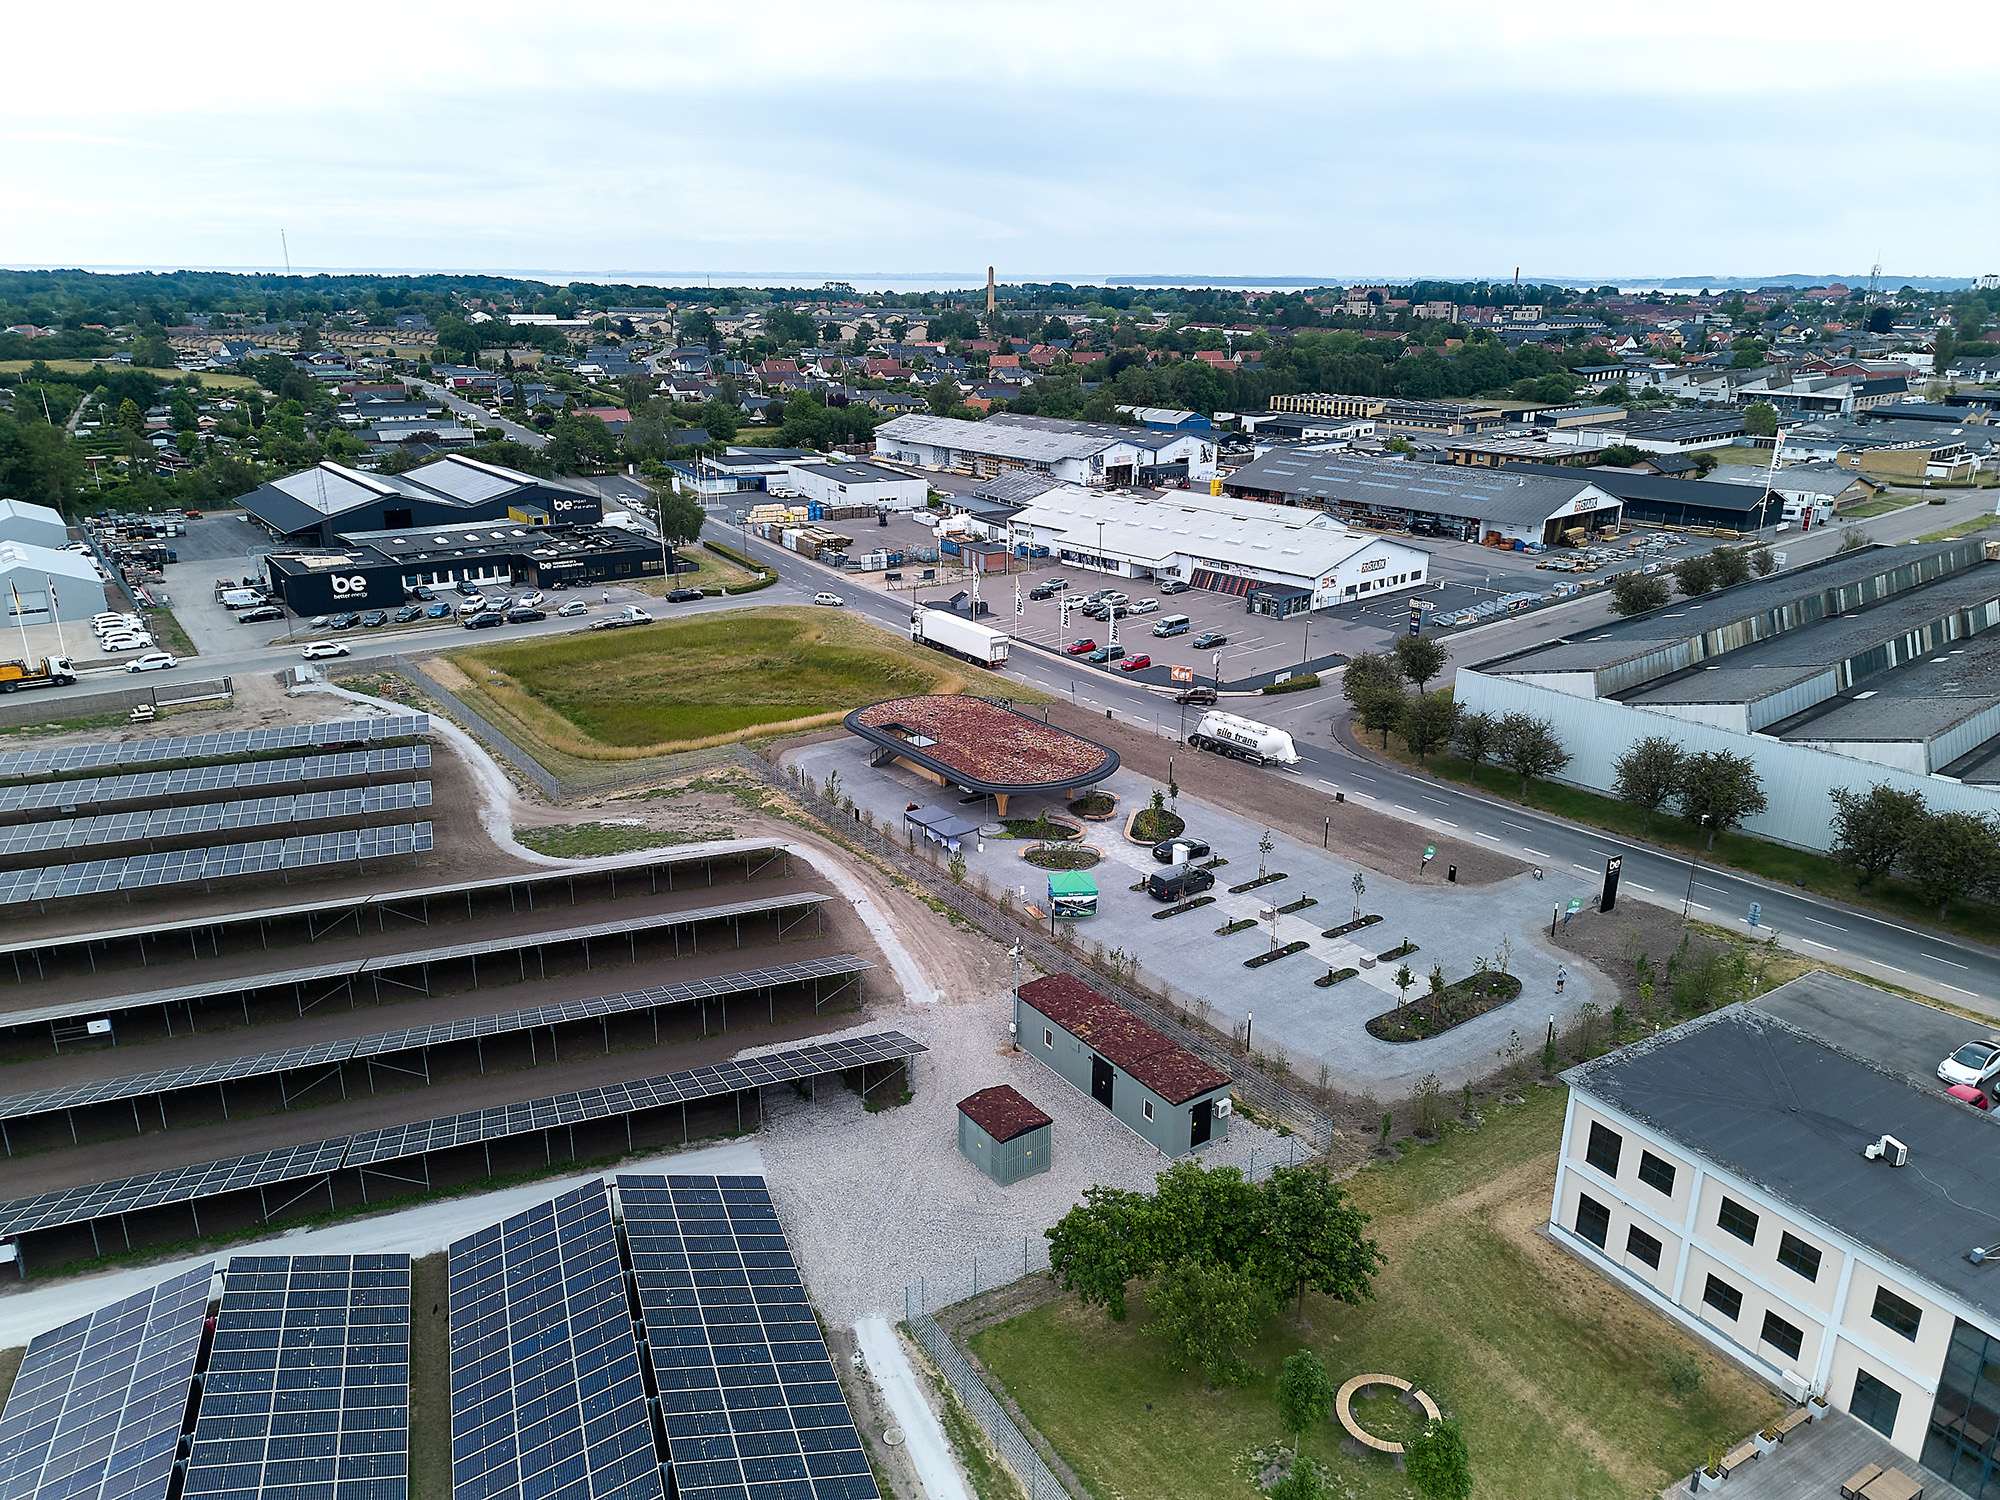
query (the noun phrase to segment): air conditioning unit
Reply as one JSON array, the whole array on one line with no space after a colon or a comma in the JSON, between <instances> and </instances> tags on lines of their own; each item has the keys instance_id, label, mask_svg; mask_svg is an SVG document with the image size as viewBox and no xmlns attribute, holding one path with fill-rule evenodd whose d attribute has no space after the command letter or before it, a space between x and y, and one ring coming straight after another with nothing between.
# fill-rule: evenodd
<instances>
[{"instance_id":1,"label":"air conditioning unit","mask_svg":"<svg viewBox=\"0 0 2000 1500\"><path fill-rule=\"evenodd\" d=\"M1876 1142L1864 1148L1864 1156L1871 1160L1887 1159L1892 1167L1900 1167L1907 1163L1908 1147L1895 1137L1885 1134Z\"/></svg>"},{"instance_id":2,"label":"air conditioning unit","mask_svg":"<svg viewBox=\"0 0 2000 1500\"><path fill-rule=\"evenodd\" d=\"M1810 1392L1810 1386L1805 1377L1794 1371L1786 1370L1779 1374L1779 1385L1784 1395L1797 1404L1804 1404Z\"/></svg>"},{"instance_id":3,"label":"air conditioning unit","mask_svg":"<svg viewBox=\"0 0 2000 1500\"><path fill-rule=\"evenodd\" d=\"M1215 1115L1226 1117L1233 1113L1233 1104L1231 1098L1225 1097L1217 1101L1215 1108Z\"/></svg>"}]
</instances>

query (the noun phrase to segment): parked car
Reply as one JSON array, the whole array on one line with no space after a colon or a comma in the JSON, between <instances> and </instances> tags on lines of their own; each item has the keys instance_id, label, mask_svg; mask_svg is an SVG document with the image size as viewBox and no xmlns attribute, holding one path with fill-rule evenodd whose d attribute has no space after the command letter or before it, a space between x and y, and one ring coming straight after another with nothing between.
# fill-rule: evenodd
<instances>
[{"instance_id":1,"label":"parked car","mask_svg":"<svg viewBox=\"0 0 2000 1500\"><path fill-rule=\"evenodd\" d=\"M285 612L282 608L266 605L242 611L235 617L239 623L266 623L285 619Z\"/></svg>"},{"instance_id":2,"label":"parked car","mask_svg":"<svg viewBox=\"0 0 2000 1500\"><path fill-rule=\"evenodd\" d=\"M815 594L812 602L816 605L835 607L840 607L844 605L843 598L830 592L821 591Z\"/></svg>"},{"instance_id":3,"label":"parked car","mask_svg":"<svg viewBox=\"0 0 2000 1500\"><path fill-rule=\"evenodd\" d=\"M1130 612L1135 615L1141 615L1158 612L1160 608L1159 600L1152 598L1144 598L1130 606Z\"/></svg>"},{"instance_id":4,"label":"parked car","mask_svg":"<svg viewBox=\"0 0 2000 1500\"><path fill-rule=\"evenodd\" d=\"M1990 1110L1992 1106L1991 1096L1981 1090L1962 1084L1953 1084L1946 1090L1947 1094L1969 1104L1980 1110Z\"/></svg>"},{"instance_id":5,"label":"parked car","mask_svg":"<svg viewBox=\"0 0 2000 1500\"><path fill-rule=\"evenodd\" d=\"M1121 664L1120 671L1131 672L1147 668L1153 664L1149 654L1142 653L1125 659Z\"/></svg>"},{"instance_id":6,"label":"parked car","mask_svg":"<svg viewBox=\"0 0 2000 1500\"><path fill-rule=\"evenodd\" d=\"M1124 657L1124 647L1120 645L1108 645L1099 647L1089 653L1086 659L1092 663L1101 664Z\"/></svg>"},{"instance_id":7,"label":"parked car","mask_svg":"<svg viewBox=\"0 0 2000 1500\"><path fill-rule=\"evenodd\" d=\"M433 589L427 585L418 585L413 592L416 600L424 602L435 601L436 595Z\"/></svg>"},{"instance_id":8,"label":"parked car","mask_svg":"<svg viewBox=\"0 0 2000 1500\"><path fill-rule=\"evenodd\" d=\"M308 642L301 650L301 657L308 660L347 656L350 650L343 643L328 641Z\"/></svg>"},{"instance_id":9,"label":"parked car","mask_svg":"<svg viewBox=\"0 0 2000 1500\"><path fill-rule=\"evenodd\" d=\"M1108 621L1111 616L1110 606L1100 603L1086 603L1078 612L1086 618L1104 621Z\"/></svg>"},{"instance_id":10,"label":"parked car","mask_svg":"<svg viewBox=\"0 0 2000 1500\"><path fill-rule=\"evenodd\" d=\"M1196 636L1191 643L1194 648L1204 650L1216 648L1227 644L1228 638L1224 633L1210 631Z\"/></svg>"},{"instance_id":11,"label":"parked car","mask_svg":"<svg viewBox=\"0 0 2000 1500\"><path fill-rule=\"evenodd\" d=\"M564 604L555 612L559 618L571 618L588 614L587 606L582 600L574 600Z\"/></svg>"},{"instance_id":12,"label":"parked car","mask_svg":"<svg viewBox=\"0 0 2000 1500\"><path fill-rule=\"evenodd\" d=\"M1163 864L1172 864L1175 858L1174 851L1177 845L1185 849L1187 861L1211 857L1212 849L1206 841L1189 837L1165 840L1154 846L1151 852L1154 859Z\"/></svg>"},{"instance_id":13,"label":"parked car","mask_svg":"<svg viewBox=\"0 0 2000 1500\"><path fill-rule=\"evenodd\" d=\"M1067 590L1070 585L1066 578L1057 576L1045 579L1042 586L1054 591L1060 591Z\"/></svg>"},{"instance_id":14,"label":"parked car","mask_svg":"<svg viewBox=\"0 0 2000 1500\"><path fill-rule=\"evenodd\" d=\"M1188 591L1190 587L1188 583L1178 580L1166 580L1160 584L1160 592L1164 595L1174 595Z\"/></svg>"},{"instance_id":15,"label":"parked car","mask_svg":"<svg viewBox=\"0 0 2000 1500\"><path fill-rule=\"evenodd\" d=\"M1045 586L1036 586L1028 591L1028 599L1037 601L1046 600L1054 596L1055 591Z\"/></svg>"},{"instance_id":16,"label":"parked car","mask_svg":"<svg viewBox=\"0 0 2000 1500\"><path fill-rule=\"evenodd\" d=\"M532 623L546 618L546 613L538 608L518 605L505 612L504 617L507 623Z\"/></svg>"},{"instance_id":17,"label":"parked car","mask_svg":"<svg viewBox=\"0 0 2000 1500\"><path fill-rule=\"evenodd\" d=\"M488 602L481 596L476 595L471 598L465 600L456 607L457 614L463 618L479 613L489 608Z\"/></svg>"},{"instance_id":18,"label":"parked car","mask_svg":"<svg viewBox=\"0 0 2000 1500\"><path fill-rule=\"evenodd\" d=\"M1116 590L1106 590L1102 596L1104 602L1116 605L1122 605L1129 602L1129 597L1126 593Z\"/></svg>"},{"instance_id":19,"label":"parked car","mask_svg":"<svg viewBox=\"0 0 2000 1500\"><path fill-rule=\"evenodd\" d=\"M511 595L501 595L499 596L487 596L484 601L483 609L502 613L515 606L518 601Z\"/></svg>"},{"instance_id":20,"label":"parked car","mask_svg":"<svg viewBox=\"0 0 2000 1500\"><path fill-rule=\"evenodd\" d=\"M113 654L149 648L156 643L150 635L126 635L106 638L101 644L101 650L107 654Z\"/></svg>"},{"instance_id":21,"label":"parked car","mask_svg":"<svg viewBox=\"0 0 2000 1500\"><path fill-rule=\"evenodd\" d=\"M125 665L128 672L139 672L155 670L171 669L178 664L177 658L167 652L148 652Z\"/></svg>"},{"instance_id":22,"label":"parked car","mask_svg":"<svg viewBox=\"0 0 2000 1500\"><path fill-rule=\"evenodd\" d=\"M464 621L464 628L471 630L495 627L504 623L505 618L499 611L485 610L472 615Z\"/></svg>"},{"instance_id":23,"label":"parked car","mask_svg":"<svg viewBox=\"0 0 2000 1500\"><path fill-rule=\"evenodd\" d=\"M543 604L547 597L541 590L534 590L523 594L516 603L523 607L534 608Z\"/></svg>"},{"instance_id":24,"label":"parked car","mask_svg":"<svg viewBox=\"0 0 2000 1500\"><path fill-rule=\"evenodd\" d=\"M1216 688L1209 686L1197 686L1185 689L1175 695L1175 703L1185 705L1214 705L1218 700Z\"/></svg>"},{"instance_id":25,"label":"parked car","mask_svg":"<svg viewBox=\"0 0 2000 1500\"><path fill-rule=\"evenodd\" d=\"M676 588L669 591L665 597L670 602L698 602L704 597L703 592L697 588Z\"/></svg>"},{"instance_id":26,"label":"parked car","mask_svg":"<svg viewBox=\"0 0 2000 1500\"><path fill-rule=\"evenodd\" d=\"M334 615L327 623L328 628L336 631L340 631L354 628L360 623L360 614L351 612Z\"/></svg>"},{"instance_id":27,"label":"parked car","mask_svg":"<svg viewBox=\"0 0 2000 1500\"><path fill-rule=\"evenodd\" d=\"M392 618L395 623L406 624L422 618L426 612L421 604L409 604L396 611Z\"/></svg>"},{"instance_id":28,"label":"parked car","mask_svg":"<svg viewBox=\"0 0 2000 1500\"><path fill-rule=\"evenodd\" d=\"M1964 1044L1938 1065L1937 1076L1948 1085L1962 1085L1982 1089L2000 1073L2000 1042L1983 1039Z\"/></svg>"},{"instance_id":29,"label":"parked car","mask_svg":"<svg viewBox=\"0 0 2000 1500\"><path fill-rule=\"evenodd\" d=\"M1097 644L1093 638L1078 638L1070 642L1065 649L1066 653L1073 656L1084 655L1097 649Z\"/></svg>"},{"instance_id":30,"label":"parked car","mask_svg":"<svg viewBox=\"0 0 2000 1500\"><path fill-rule=\"evenodd\" d=\"M1215 873L1189 864L1183 864L1154 874L1147 880L1147 892L1153 899L1163 902L1177 902L1212 888L1216 882Z\"/></svg>"},{"instance_id":31,"label":"parked car","mask_svg":"<svg viewBox=\"0 0 2000 1500\"><path fill-rule=\"evenodd\" d=\"M387 625L389 618L387 612L382 610L373 610L362 615L360 622L363 627L370 628L375 628Z\"/></svg>"},{"instance_id":32,"label":"parked car","mask_svg":"<svg viewBox=\"0 0 2000 1500\"><path fill-rule=\"evenodd\" d=\"M451 617L454 612L454 607L448 602L436 602L423 612L428 619L446 619Z\"/></svg>"},{"instance_id":33,"label":"parked car","mask_svg":"<svg viewBox=\"0 0 2000 1500\"><path fill-rule=\"evenodd\" d=\"M323 629L329 625L331 616L324 614L313 616L308 623L312 629Z\"/></svg>"}]
</instances>

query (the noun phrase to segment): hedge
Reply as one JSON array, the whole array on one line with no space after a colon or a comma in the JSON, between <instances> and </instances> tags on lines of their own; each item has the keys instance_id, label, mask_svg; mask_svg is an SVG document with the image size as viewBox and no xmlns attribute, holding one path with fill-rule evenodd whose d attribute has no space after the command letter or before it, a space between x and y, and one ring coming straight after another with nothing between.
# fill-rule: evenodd
<instances>
[{"instance_id":1,"label":"hedge","mask_svg":"<svg viewBox=\"0 0 2000 1500\"><path fill-rule=\"evenodd\" d=\"M779 581L776 572L767 566L732 548L703 538L701 545L706 549L742 567L757 573L759 578L745 584L723 586L722 593L726 596L737 596L767 588Z\"/></svg>"},{"instance_id":2,"label":"hedge","mask_svg":"<svg viewBox=\"0 0 2000 1500\"><path fill-rule=\"evenodd\" d=\"M1266 695L1281 694L1318 688L1321 679L1317 673L1300 674L1280 683L1274 683L1264 686L1260 691Z\"/></svg>"}]
</instances>

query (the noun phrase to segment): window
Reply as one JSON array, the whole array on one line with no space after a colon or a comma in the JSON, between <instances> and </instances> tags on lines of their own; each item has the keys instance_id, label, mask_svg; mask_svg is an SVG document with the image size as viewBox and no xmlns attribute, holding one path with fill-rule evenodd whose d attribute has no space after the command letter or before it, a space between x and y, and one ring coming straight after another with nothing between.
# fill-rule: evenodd
<instances>
[{"instance_id":1,"label":"window","mask_svg":"<svg viewBox=\"0 0 2000 1500\"><path fill-rule=\"evenodd\" d=\"M1591 1122L1585 1159L1591 1165L1611 1177L1617 1176L1623 1137L1598 1122Z\"/></svg>"},{"instance_id":2,"label":"window","mask_svg":"<svg viewBox=\"0 0 2000 1500\"><path fill-rule=\"evenodd\" d=\"M1789 1358L1796 1359L1800 1352L1803 1336L1802 1331L1773 1312L1766 1312L1761 1332L1762 1341L1772 1345Z\"/></svg>"},{"instance_id":3,"label":"window","mask_svg":"<svg viewBox=\"0 0 2000 1500\"><path fill-rule=\"evenodd\" d=\"M1908 1340L1915 1341L1921 1318L1921 1309L1883 1287L1878 1287L1871 1314L1872 1318Z\"/></svg>"},{"instance_id":4,"label":"window","mask_svg":"<svg viewBox=\"0 0 2000 1500\"><path fill-rule=\"evenodd\" d=\"M1721 1201L1717 1223L1720 1228L1747 1243L1754 1243L1760 1216L1726 1196Z\"/></svg>"},{"instance_id":5,"label":"window","mask_svg":"<svg viewBox=\"0 0 2000 1500\"><path fill-rule=\"evenodd\" d=\"M1143 1116L1146 1121L1151 1122L1154 1118L1154 1111L1152 1101L1142 1101L1142 1110Z\"/></svg>"},{"instance_id":6,"label":"window","mask_svg":"<svg viewBox=\"0 0 2000 1500\"><path fill-rule=\"evenodd\" d=\"M1886 1437L1892 1436L1900 1403L1900 1393L1865 1370L1857 1371L1849 1407L1850 1413Z\"/></svg>"},{"instance_id":7,"label":"window","mask_svg":"<svg viewBox=\"0 0 2000 1500\"><path fill-rule=\"evenodd\" d=\"M1602 1249L1607 1243L1610 1215L1608 1207L1586 1195L1579 1195L1575 1226L1576 1233Z\"/></svg>"},{"instance_id":8,"label":"window","mask_svg":"<svg viewBox=\"0 0 2000 1500\"><path fill-rule=\"evenodd\" d=\"M1676 1170L1674 1166L1651 1152L1643 1152L1637 1175L1640 1181L1662 1193L1671 1196L1676 1178Z\"/></svg>"},{"instance_id":9,"label":"window","mask_svg":"<svg viewBox=\"0 0 2000 1500\"><path fill-rule=\"evenodd\" d=\"M1629 1228L1626 1249L1627 1255L1654 1269L1659 1268L1663 1246L1658 1239L1634 1226Z\"/></svg>"},{"instance_id":10,"label":"window","mask_svg":"<svg viewBox=\"0 0 2000 1500\"><path fill-rule=\"evenodd\" d=\"M1810 1282L1816 1281L1821 1262L1821 1252L1787 1231L1781 1235L1781 1242L1777 1257L1779 1264L1795 1272Z\"/></svg>"},{"instance_id":11,"label":"window","mask_svg":"<svg viewBox=\"0 0 2000 1500\"><path fill-rule=\"evenodd\" d=\"M1739 1317L1742 1298L1740 1291L1711 1274L1707 1276L1703 1297L1703 1302L1733 1321Z\"/></svg>"},{"instance_id":12,"label":"window","mask_svg":"<svg viewBox=\"0 0 2000 1500\"><path fill-rule=\"evenodd\" d=\"M1053 1049L1053 1036L1052 1029L1044 1028L1044 1042L1046 1048Z\"/></svg>"}]
</instances>

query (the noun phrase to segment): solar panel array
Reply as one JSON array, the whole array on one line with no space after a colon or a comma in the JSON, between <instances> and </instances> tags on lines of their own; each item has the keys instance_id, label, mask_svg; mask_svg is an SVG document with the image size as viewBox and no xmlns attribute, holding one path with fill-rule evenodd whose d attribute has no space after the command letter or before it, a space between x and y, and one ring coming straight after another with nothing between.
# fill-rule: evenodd
<instances>
[{"instance_id":1,"label":"solar panel array","mask_svg":"<svg viewBox=\"0 0 2000 1500\"><path fill-rule=\"evenodd\" d=\"M53 899L290 870L426 851L432 848L432 824L423 822L132 856L0 872L0 906Z\"/></svg>"},{"instance_id":2,"label":"solar panel array","mask_svg":"<svg viewBox=\"0 0 2000 1500\"><path fill-rule=\"evenodd\" d=\"M431 764L432 748L428 743L375 750L211 765L92 778L40 782L0 787L0 819L53 809L74 809L128 802L164 803L175 799L293 783L387 775L427 768Z\"/></svg>"},{"instance_id":3,"label":"solar panel array","mask_svg":"<svg viewBox=\"0 0 2000 1500\"><path fill-rule=\"evenodd\" d=\"M449 1256L453 1500L663 1500L665 1492L607 1190L596 1181L451 1245Z\"/></svg>"},{"instance_id":4,"label":"solar panel array","mask_svg":"<svg viewBox=\"0 0 2000 1500\"><path fill-rule=\"evenodd\" d=\"M619 1176L617 1186L678 1497L693 1500L876 1500L880 1494L762 1177Z\"/></svg>"},{"instance_id":5,"label":"solar panel array","mask_svg":"<svg viewBox=\"0 0 2000 1500\"><path fill-rule=\"evenodd\" d=\"M206 1315L214 1266L208 1263L32 1340L0 1418L0 1496L6 1500L162 1500L169 1486Z\"/></svg>"},{"instance_id":6,"label":"solar panel array","mask_svg":"<svg viewBox=\"0 0 2000 1500\"><path fill-rule=\"evenodd\" d=\"M402 1500L408 1489L409 1375L411 1276L409 1256L399 1255L234 1257L229 1263L187 1468L184 1495L205 1500L257 1500L261 1495L297 1500Z\"/></svg>"},{"instance_id":7,"label":"solar panel array","mask_svg":"<svg viewBox=\"0 0 2000 1500\"><path fill-rule=\"evenodd\" d=\"M417 738L429 733L429 716L418 714L214 733L206 735L42 748L0 754L0 781L71 774L174 761L217 760Z\"/></svg>"},{"instance_id":8,"label":"solar panel array","mask_svg":"<svg viewBox=\"0 0 2000 1500\"><path fill-rule=\"evenodd\" d=\"M120 1101L284 1072L299 1068L325 1066L550 1025L734 995L817 978L851 975L874 967L869 961L850 955L831 955L791 965L746 971L672 985L298 1047L216 1060L187 1067L126 1075L0 1097L0 1120L15 1120L54 1111ZM366 963L299 972L329 978L383 963L372 959ZM157 997L125 997L120 1004L146 1003ZM283 985L293 977L280 973L266 982ZM22 1024L17 1017L0 1016L8 1024Z\"/></svg>"},{"instance_id":9,"label":"solar panel array","mask_svg":"<svg viewBox=\"0 0 2000 1500\"><path fill-rule=\"evenodd\" d=\"M371 815L431 806L433 785L427 780L226 802L152 808L104 815L0 827L0 858L192 836L243 829Z\"/></svg>"},{"instance_id":10,"label":"solar panel array","mask_svg":"<svg viewBox=\"0 0 2000 1500\"><path fill-rule=\"evenodd\" d=\"M423 1153L653 1108L688 1103L919 1055L929 1049L899 1032L891 1031L807 1045L744 1060L275 1150L45 1193L0 1204L0 1236L18 1235L233 1191L408 1158Z\"/></svg>"}]
</instances>

